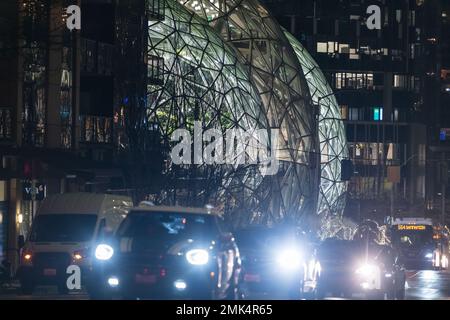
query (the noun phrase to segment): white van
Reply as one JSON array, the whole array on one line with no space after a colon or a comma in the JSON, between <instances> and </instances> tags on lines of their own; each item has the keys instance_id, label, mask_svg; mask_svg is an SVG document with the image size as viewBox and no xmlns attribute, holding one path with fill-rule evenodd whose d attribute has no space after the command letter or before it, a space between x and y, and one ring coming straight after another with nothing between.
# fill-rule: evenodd
<instances>
[{"instance_id":1,"label":"white van","mask_svg":"<svg viewBox=\"0 0 450 320\"><path fill-rule=\"evenodd\" d=\"M22 246L18 276L21 283L22 293L31 294L36 285L57 285L60 292L64 294L67 290L66 280L68 276L66 272L68 265L79 265L82 272L82 279L88 279L91 268L91 247L97 239L115 231L133 205L130 197L102 194L80 193L52 195L45 199L38 210L32 226L30 234L27 240Z\"/></svg>"}]
</instances>

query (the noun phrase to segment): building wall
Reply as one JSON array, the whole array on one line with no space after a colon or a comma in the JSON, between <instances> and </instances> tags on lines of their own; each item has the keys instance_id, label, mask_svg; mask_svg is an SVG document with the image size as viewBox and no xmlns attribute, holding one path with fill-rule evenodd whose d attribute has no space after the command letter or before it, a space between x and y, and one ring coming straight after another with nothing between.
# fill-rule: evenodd
<instances>
[{"instance_id":1,"label":"building wall","mask_svg":"<svg viewBox=\"0 0 450 320\"><path fill-rule=\"evenodd\" d=\"M346 214L356 219L380 217L394 213L425 210L425 173L427 134L422 113L424 107L423 94L424 73L420 68L422 53L422 22L420 15L421 9L415 1L381 1L315 0L293 1L265 0L266 4L278 20L306 46L328 78L335 92L346 126L350 154L355 165L355 175L349 185L349 199ZM382 29L370 31L366 25L366 9L371 3L381 6ZM401 182L393 184L387 174L389 166L401 166Z\"/></svg>"}]
</instances>

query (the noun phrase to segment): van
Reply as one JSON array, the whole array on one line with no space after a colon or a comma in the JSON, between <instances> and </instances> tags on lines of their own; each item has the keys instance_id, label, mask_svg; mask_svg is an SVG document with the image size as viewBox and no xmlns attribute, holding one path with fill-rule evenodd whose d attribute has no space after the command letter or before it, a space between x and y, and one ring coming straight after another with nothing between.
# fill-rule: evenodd
<instances>
[{"instance_id":1,"label":"van","mask_svg":"<svg viewBox=\"0 0 450 320\"><path fill-rule=\"evenodd\" d=\"M114 232L133 205L130 197L104 194L78 193L52 195L45 199L38 210L32 225L30 235L25 243L23 236L19 241L19 246L21 246L20 263L17 275L20 281L23 294L31 294L37 285L57 285L59 293L66 293L68 289L66 284L68 276L67 267L71 265L78 265L81 270L82 281L88 281L90 269L92 271L91 248L96 240Z\"/></svg>"}]
</instances>

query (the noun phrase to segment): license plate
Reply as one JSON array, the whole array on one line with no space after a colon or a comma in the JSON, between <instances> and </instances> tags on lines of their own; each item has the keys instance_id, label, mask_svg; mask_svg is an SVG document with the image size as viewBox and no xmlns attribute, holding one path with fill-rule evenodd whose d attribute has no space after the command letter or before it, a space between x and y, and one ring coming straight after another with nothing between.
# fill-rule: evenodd
<instances>
[{"instance_id":1,"label":"license plate","mask_svg":"<svg viewBox=\"0 0 450 320\"><path fill-rule=\"evenodd\" d=\"M152 284L156 283L156 276L154 275L148 275L136 274L135 278L135 282L139 284Z\"/></svg>"},{"instance_id":2,"label":"license plate","mask_svg":"<svg viewBox=\"0 0 450 320\"><path fill-rule=\"evenodd\" d=\"M250 274L246 274L244 277L244 281L247 282L261 282L261 278L260 275Z\"/></svg>"},{"instance_id":3,"label":"license plate","mask_svg":"<svg viewBox=\"0 0 450 320\"><path fill-rule=\"evenodd\" d=\"M45 277L46 276L56 276L57 272L56 269L44 269L43 273Z\"/></svg>"}]
</instances>

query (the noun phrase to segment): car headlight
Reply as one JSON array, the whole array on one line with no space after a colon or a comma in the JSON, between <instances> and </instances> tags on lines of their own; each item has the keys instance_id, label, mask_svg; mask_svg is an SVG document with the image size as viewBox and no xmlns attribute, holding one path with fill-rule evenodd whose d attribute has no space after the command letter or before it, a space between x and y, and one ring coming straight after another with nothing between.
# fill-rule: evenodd
<instances>
[{"instance_id":1,"label":"car headlight","mask_svg":"<svg viewBox=\"0 0 450 320\"><path fill-rule=\"evenodd\" d=\"M297 269L302 265L302 255L300 251L296 248L290 248L288 249L284 249L280 251L277 255L276 260L279 266L283 268L284 269L292 270Z\"/></svg>"},{"instance_id":2,"label":"car headlight","mask_svg":"<svg viewBox=\"0 0 450 320\"><path fill-rule=\"evenodd\" d=\"M188 250L185 255L188 262L193 265L206 265L209 261L209 252L203 249L194 249L189 251Z\"/></svg>"},{"instance_id":3,"label":"car headlight","mask_svg":"<svg viewBox=\"0 0 450 320\"><path fill-rule=\"evenodd\" d=\"M111 259L114 254L114 249L109 245L105 244L101 244L96 247L95 254L96 259L104 261L109 260Z\"/></svg>"},{"instance_id":4,"label":"car headlight","mask_svg":"<svg viewBox=\"0 0 450 320\"><path fill-rule=\"evenodd\" d=\"M427 253L425 256L426 259L432 259L433 257L433 253Z\"/></svg>"},{"instance_id":5,"label":"car headlight","mask_svg":"<svg viewBox=\"0 0 450 320\"><path fill-rule=\"evenodd\" d=\"M366 265L363 265L357 269L356 270L356 274L366 277L375 276L378 270L378 267L374 265L368 264L364 264Z\"/></svg>"}]
</instances>

